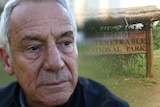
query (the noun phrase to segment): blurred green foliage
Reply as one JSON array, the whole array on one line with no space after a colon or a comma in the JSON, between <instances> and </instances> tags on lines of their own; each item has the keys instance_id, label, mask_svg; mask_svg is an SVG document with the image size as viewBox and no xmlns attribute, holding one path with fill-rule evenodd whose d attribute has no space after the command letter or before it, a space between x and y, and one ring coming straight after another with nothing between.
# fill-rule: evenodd
<instances>
[{"instance_id":1,"label":"blurred green foliage","mask_svg":"<svg viewBox=\"0 0 160 107\"><path fill-rule=\"evenodd\" d=\"M156 26L153 26L152 32L153 38L153 49L155 50L160 49L160 20Z\"/></svg>"},{"instance_id":2,"label":"blurred green foliage","mask_svg":"<svg viewBox=\"0 0 160 107\"><path fill-rule=\"evenodd\" d=\"M3 7L0 6L0 14L2 12L3 8Z\"/></svg>"},{"instance_id":3,"label":"blurred green foliage","mask_svg":"<svg viewBox=\"0 0 160 107\"><path fill-rule=\"evenodd\" d=\"M79 53L80 67L82 71L90 72L94 73L92 72L96 73L96 78L100 77L101 79L102 75L106 78L109 78L115 75L131 76L138 77L145 77L146 75L146 61L145 54L132 54L124 55L122 54L118 55L114 54L110 55L85 55L83 51L84 46L79 46L78 49L79 49ZM98 73L99 71L100 75L98 77ZM89 71L86 70L88 69Z\"/></svg>"},{"instance_id":4,"label":"blurred green foliage","mask_svg":"<svg viewBox=\"0 0 160 107\"><path fill-rule=\"evenodd\" d=\"M0 86L10 83L11 81L15 81L16 80L15 76L11 76L7 75L7 74L4 70L2 66L1 60L0 62Z\"/></svg>"}]
</instances>

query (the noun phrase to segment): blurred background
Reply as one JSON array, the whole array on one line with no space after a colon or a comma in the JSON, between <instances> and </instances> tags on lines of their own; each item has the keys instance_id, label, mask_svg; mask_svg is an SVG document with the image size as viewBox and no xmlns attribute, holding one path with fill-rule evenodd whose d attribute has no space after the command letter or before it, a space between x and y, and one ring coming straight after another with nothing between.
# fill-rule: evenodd
<instances>
[{"instance_id":1,"label":"blurred background","mask_svg":"<svg viewBox=\"0 0 160 107\"><path fill-rule=\"evenodd\" d=\"M92 55L85 55L86 40L89 38L94 38L94 34L100 29L102 23L97 22L97 20L89 20L92 19L97 19L98 15L103 16L102 11L109 12L113 10L117 11L121 9L125 10L131 8L150 6L154 7L155 11L151 12L158 12L155 14L160 14L159 10L160 8L160 0L67 0L67 2L71 8L71 9L75 16L77 24L78 30L77 40L79 55L79 62L78 60L79 68L78 66L79 72L79 76L81 76L93 79L107 87L115 94L119 97L125 100L129 103L131 107L160 107L160 89L159 91L160 85L160 24L159 20L155 20L152 24L153 50L153 54L154 78L146 78L146 55L142 53L138 54L114 54ZM145 23L131 24L125 23L126 25L121 24L117 25L105 25L106 29L106 32L116 32L129 30L130 31L139 30L143 30ZM4 71L0 61L0 86L3 86L17 79L13 76L8 76ZM3 9L3 7L7 0L0 0L0 13ZM120 13L114 13L113 18ZM158 17L160 16L155 16Z\"/></svg>"}]
</instances>

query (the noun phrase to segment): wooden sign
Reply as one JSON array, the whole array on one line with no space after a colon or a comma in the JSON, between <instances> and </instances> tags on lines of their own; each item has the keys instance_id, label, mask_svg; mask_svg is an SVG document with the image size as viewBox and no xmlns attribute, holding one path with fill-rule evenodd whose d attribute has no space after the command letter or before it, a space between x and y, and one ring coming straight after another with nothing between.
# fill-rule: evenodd
<instances>
[{"instance_id":1,"label":"wooden sign","mask_svg":"<svg viewBox=\"0 0 160 107\"><path fill-rule=\"evenodd\" d=\"M87 39L85 43L85 53L90 55L94 54L93 55L113 54L130 54L141 53L145 53L147 52L146 45L146 31L127 31L125 32L104 32L96 33L96 37L95 35L94 38Z\"/></svg>"}]
</instances>

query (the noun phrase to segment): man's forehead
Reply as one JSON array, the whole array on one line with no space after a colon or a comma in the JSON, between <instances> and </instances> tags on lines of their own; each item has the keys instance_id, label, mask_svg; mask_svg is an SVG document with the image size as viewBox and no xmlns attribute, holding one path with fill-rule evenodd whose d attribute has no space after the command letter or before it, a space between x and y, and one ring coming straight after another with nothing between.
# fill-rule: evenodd
<instances>
[{"instance_id":1,"label":"man's forehead","mask_svg":"<svg viewBox=\"0 0 160 107\"><path fill-rule=\"evenodd\" d=\"M61 35L64 33L69 31L74 32L75 30L74 26L71 20L71 18L67 10L58 3L56 2L51 3L49 2L44 2L36 4L37 2L36 3L28 2L23 2L17 6L13 11L11 17L11 27L12 31L11 35L20 35L15 37L17 37L21 38L20 36L30 35L28 36L35 35L48 35L53 34L51 35L57 36Z\"/></svg>"},{"instance_id":2,"label":"man's forehead","mask_svg":"<svg viewBox=\"0 0 160 107\"><path fill-rule=\"evenodd\" d=\"M33 20L35 20L37 17L37 20L42 19L42 20L46 18L46 17L51 18L53 18L59 20L70 20L71 22L71 18L69 14L69 13L62 5L55 1L49 2L28 2L24 1L26 2L22 2L14 8L11 15L11 19L17 19L17 21L21 21L21 23L25 22L25 21L27 22ZM23 20L23 21L20 20L24 19Z\"/></svg>"},{"instance_id":3,"label":"man's forehead","mask_svg":"<svg viewBox=\"0 0 160 107\"><path fill-rule=\"evenodd\" d=\"M74 28L71 17L69 13L63 6L56 2L51 2L53 3L47 2L42 2L38 3L32 2L22 2L22 3L15 7L11 15L11 23L12 27L16 27L21 30L21 29L28 28L30 27L31 29L35 27L40 26L44 27L46 26L50 26L50 29L55 28L53 29L62 30L64 27L69 26L68 29L69 30L73 31ZM67 30L66 28L65 30Z\"/></svg>"}]
</instances>

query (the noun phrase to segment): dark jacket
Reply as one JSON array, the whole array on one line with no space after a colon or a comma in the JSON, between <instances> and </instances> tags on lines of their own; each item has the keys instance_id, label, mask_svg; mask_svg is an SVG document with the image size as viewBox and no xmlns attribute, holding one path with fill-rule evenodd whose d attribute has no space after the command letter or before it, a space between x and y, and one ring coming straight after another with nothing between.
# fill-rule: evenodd
<instances>
[{"instance_id":1,"label":"dark jacket","mask_svg":"<svg viewBox=\"0 0 160 107\"><path fill-rule=\"evenodd\" d=\"M79 78L78 81L76 88L74 92L69 100L66 104L57 107L129 107L129 105L125 102L122 100L118 98L114 95L107 89L103 86L98 83L88 79L83 78ZM21 89L21 88L17 82L15 82L5 87L1 88L0 89L0 107L20 107L19 98L19 92Z\"/></svg>"}]
</instances>

